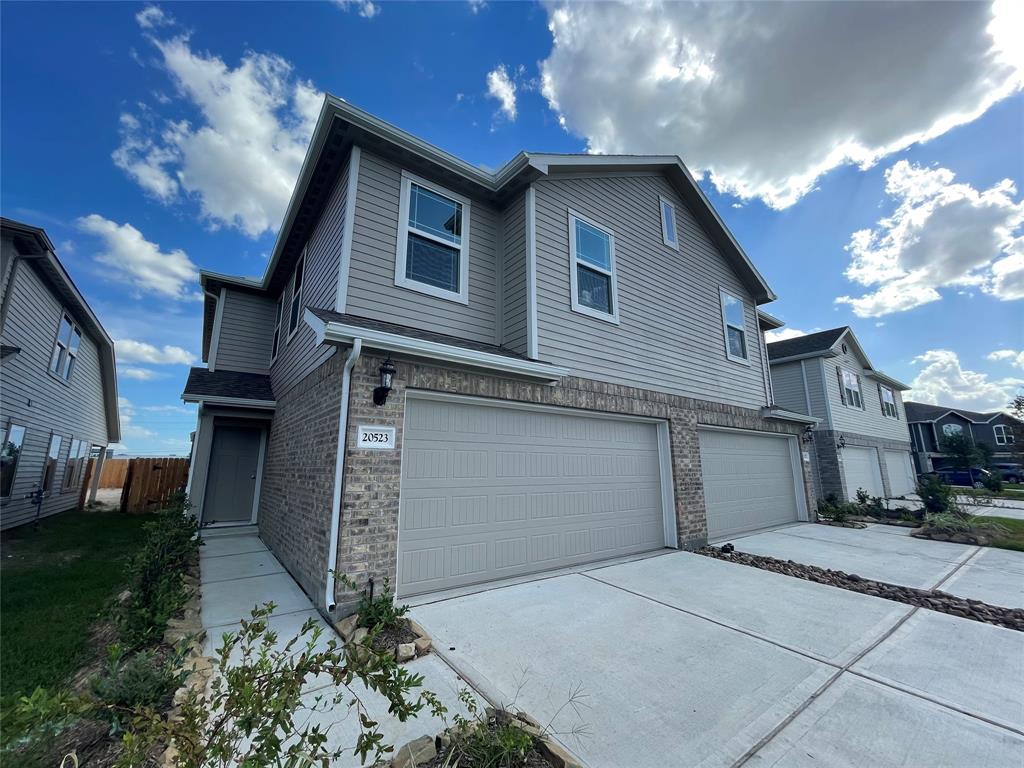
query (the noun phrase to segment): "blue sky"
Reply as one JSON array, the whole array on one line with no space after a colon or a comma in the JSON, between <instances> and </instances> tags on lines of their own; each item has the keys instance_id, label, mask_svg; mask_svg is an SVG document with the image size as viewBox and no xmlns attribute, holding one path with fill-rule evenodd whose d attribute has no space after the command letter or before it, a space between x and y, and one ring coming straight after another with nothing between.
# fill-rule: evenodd
<instances>
[{"instance_id":1,"label":"blue sky","mask_svg":"<svg viewBox=\"0 0 1024 768\"><path fill-rule=\"evenodd\" d=\"M2 207L4 215L41 226L118 345L125 450L135 453L183 453L195 414L178 399L190 363L199 359L201 310L196 269L261 276L323 92L331 92L474 163L496 168L520 150L678 153L703 178L702 187L781 298L767 307L796 333L852 324L876 366L914 386L913 397L974 408L999 408L1024 382L1024 138L1024 53L1014 35L1013 4L779 4L682 6L550 5L504 2L369 3L5 3L2 7ZM954 29L958 45L944 48Z\"/></svg>"}]
</instances>

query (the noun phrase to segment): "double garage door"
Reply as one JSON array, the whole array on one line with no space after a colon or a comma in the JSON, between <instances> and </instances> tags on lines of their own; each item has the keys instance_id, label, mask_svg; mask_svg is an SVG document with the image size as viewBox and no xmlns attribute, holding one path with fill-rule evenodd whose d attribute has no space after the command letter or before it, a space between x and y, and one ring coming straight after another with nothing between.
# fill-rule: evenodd
<instances>
[{"instance_id":1,"label":"double garage door","mask_svg":"<svg viewBox=\"0 0 1024 768\"><path fill-rule=\"evenodd\" d=\"M878 450L868 447L848 447L842 450L843 470L849 500L856 500L857 489L863 489L873 496L883 497L887 495L884 490ZM882 450L882 454L890 486L889 496L901 496L915 492L915 477L911 457L909 451L891 450Z\"/></svg>"}]
</instances>

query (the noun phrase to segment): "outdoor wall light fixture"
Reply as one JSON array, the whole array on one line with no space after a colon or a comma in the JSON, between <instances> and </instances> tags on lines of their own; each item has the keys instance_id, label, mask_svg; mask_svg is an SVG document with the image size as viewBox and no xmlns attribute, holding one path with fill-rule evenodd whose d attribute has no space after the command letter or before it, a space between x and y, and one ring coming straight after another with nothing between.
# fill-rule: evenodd
<instances>
[{"instance_id":1,"label":"outdoor wall light fixture","mask_svg":"<svg viewBox=\"0 0 1024 768\"><path fill-rule=\"evenodd\" d=\"M839 450L846 448L846 441L844 435L840 434L837 442L836 446Z\"/></svg>"},{"instance_id":2,"label":"outdoor wall light fixture","mask_svg":"<svg viewBox=\"0 0 1024 768\"><path fill-rule=\"evenodd\" d=\"M386 402L392 387L393 378L396 372L396 368L392 361L389 357L381 366L379 370L380 376L380 385L373 390L373 401L376 406L383 406Z\"/></svg>"},{"instance_id":3,"label":"outdoor wall light fixture","mask_svg":"<svg viewBox=\"0 0 1024 768\"><path fill-rule=\"evenodd\" d=\"M802 442L806 444L812 443L814 439L814 429L812 425L807 425L803 431L802 438Z\"/></svg>"}]
</instances>

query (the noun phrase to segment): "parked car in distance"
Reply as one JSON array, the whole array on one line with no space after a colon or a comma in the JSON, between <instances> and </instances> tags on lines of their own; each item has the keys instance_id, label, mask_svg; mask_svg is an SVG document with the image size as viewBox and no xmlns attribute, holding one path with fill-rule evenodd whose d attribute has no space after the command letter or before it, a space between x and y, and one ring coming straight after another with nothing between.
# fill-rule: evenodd
<instances>
[{"instance_id":1,"label":"parked car in distance","mask_svg":"<svg viewBox=\"0 0 1024 768\"><path fill-rule=\"evenodd\" d=\"M1024 465L1013 463L996 463L992 465L994 469L998 470L1003 480L1012 483L1019 483L1024 482Z\"/></svg>"},{"instance_id":2,"label":"parked car in distance","mask_svg":"<svg viewBox=\"0 0 1024 768\"><path fill-rule=\"evenodd\" d=\"M918 477L936 476L945 484L953 486L963 486L977 488L985 488L985 481L992 473L987 470L977 467L969 469L940 468L930 473L924 473Z\"/></svg>"}]
</instances>

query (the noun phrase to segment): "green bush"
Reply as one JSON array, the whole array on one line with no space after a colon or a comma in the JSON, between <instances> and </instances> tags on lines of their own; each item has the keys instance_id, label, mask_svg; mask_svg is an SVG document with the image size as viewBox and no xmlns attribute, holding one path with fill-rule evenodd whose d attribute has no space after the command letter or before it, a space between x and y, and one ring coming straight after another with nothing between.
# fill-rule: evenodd
<instances>
[{"instance_id":1,"label":"green bush","mask_svg":"<svg viewBox=\"0 0 1024 768\"><path fill-rule=\"evenodd\" d=\"M936 475L924 475L919 480L917 486L917 493L923 503L926 514L937 514L947 512L959 512L955 497L955 493L952 488L944 483Z\"/></svg>"},{"instance_id":2,"label":"green bush","mask_svg":"<svg viewBox=\"0 0 1024 768\"><path fill-rule=\"evenodd\" d=\"M834 493L830 493L823 499L819 500L818 507L818 511L819 517L838 523L843 523L847 521L850 515L862 513L858 505L852 503L839 501L837 497Z\"/></svg>"},{"instance_id":3,"label":"green bush","mask_svg":"<svg viewBox=\"0 0 1024 768\"><path fill-rule=\"evenodd\" d=\"M400 627L404 625L405 617L409 610L409 605L396 605L394 601L394 595L391 589L389 580L385 578L380 593L374 597L364 591L358 605L357 612L359 617L358 626L370 629L377 629L381 630Z\"/></svg>"},{"instance_id":4,"label":"green bush","mask_svg":"<svg viewBox=\"0 0 1024 768\"><path fill-rule=\"evenodd\" d=\"M964 533L978 535L1001 536L1006 535L1007 529L1002 525L991 519L979 518L969 514L958 512L941 512L943 513L926 514L924 522L926 527L932 532L949 534Z\"/></svg>"},{"instance_id":5,"label":"green bush","mask_svg":"<svg viewBox=\"0 0 1024 768\"><path fill-rule=\"evenodd\" d=\"M1004 489L1004 485L1001 472L997 469L993 468L989 470L989 475L984 476L983 483L987 490L996 493L1002 492Z\"/></svg>"},{"instance_id":6,"label":"green bush","mask_svg":"<svg viewBox=\"0 0 1024 768\"><path fill-rule=\"evenodd\" d=\"M505 710L480 712L473 695L465 688L459 691L459 698L469 713L468 718L456 713L454 717L455 727L449 730L452 740L452 747L448 759L454 765L468 765L474 768L515 768L524 764L527 756L534 746L534 738L515 717Z\"/></svg>"},{"instance_id":7,"label":"green bush","mask_svg":"<svg viewBox=\"0 0 1024 768\"><path fill-rule=\"evenodd\" d=\"M103 672L92 680L90 686L93 693L102 704L111 706L115 712L147 706L157 707L168 702L175 692L184 682L186 675L182 668L185 653L181 651L161 656L154 650L145 650L127 656L123 647L113 645L108 648L107 664Z\"/></svg>"},{"instance_id":8,"label":"green bush","mask_svg":"<svg viewBox=\"0 0 1024 768\"><path fill-rule=\"evenodd\" d=\"M188 504L183 494L177 497L173 506L159 513L156 520L146 525L144 543L130 558L127 566L128 598L120 608L116 620L123 643L130 648L138 648L160 641L168 621L187 601L189 593L183 578L187 569L195 561L198 551L198 522L188 511Z\"/></svg>"}]
</instances>

